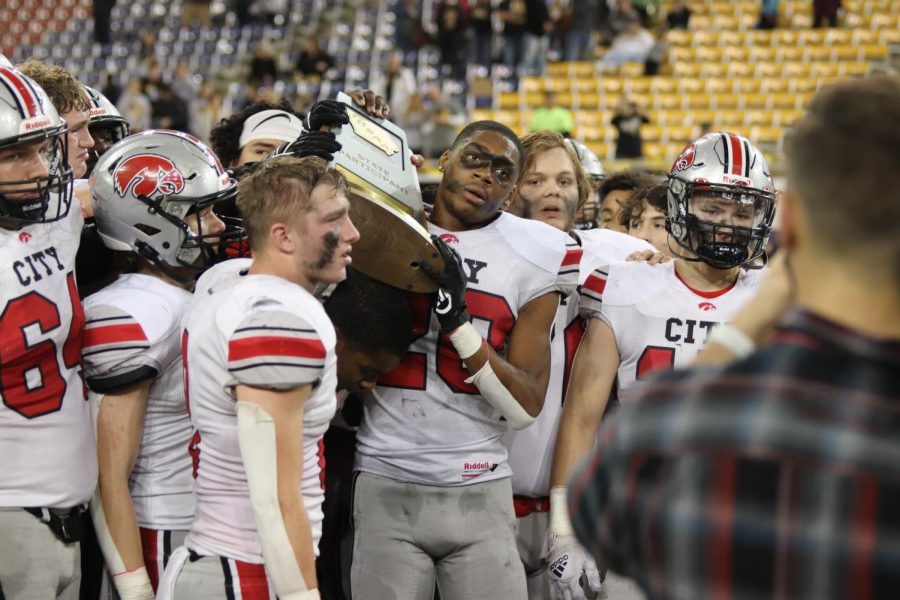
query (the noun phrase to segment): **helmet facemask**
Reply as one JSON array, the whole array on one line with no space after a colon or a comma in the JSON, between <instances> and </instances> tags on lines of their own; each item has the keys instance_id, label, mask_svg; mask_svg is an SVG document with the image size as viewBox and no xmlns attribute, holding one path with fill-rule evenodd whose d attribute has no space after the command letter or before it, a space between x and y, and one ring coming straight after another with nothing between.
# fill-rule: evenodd
<instances>
[{"instance_id":1,"label":"helmet facemask","mask_svg":"<svg viewBox=\"0 0 900 600\"><path fill-rule=\"evenodd\" d=\"M102 154L109 148L122 139L128 136L129 132L129 128L125 122L119 121L108 120L104 121L94 122L89 125L89 130L91 137L95 140L95 144L89 151L89 155L87 161L87 178L93 171L94 167Z\"/></svg>"},{"instance_id":2,"label":"helmet facemask","mask_svg":"<svg viewBox=\"0 0 900 600\"><path fill-rule=\"evenodd\" d=\"M0 182L0 220L20 226L38 223L51 223L65 218L68 214L71 204L73 191L71 183L74 176L68 163L65 127L59 127L57 131L31 139L17 141L16 147L42 142L46 144L40 151L48 167L48 175L35 178Z\"/></svg>"},{"instance_id":3,"label":"helmet facemask","mask_svg":"<svg viewBox=\"0 0 900 600\"><path fill-rule=\"evenodd\" d=\"M762 259L760 266L766 263L765 249L775 211L775 196L773 192L735 185L692 182L676 176L669 176L669 214L666 222L667 230L682 248L690 252L690 256L678 255L683 259L704 262L718 269L728 269L740 266L753 267L758 259Z\"/></svg>"}]
</instances>

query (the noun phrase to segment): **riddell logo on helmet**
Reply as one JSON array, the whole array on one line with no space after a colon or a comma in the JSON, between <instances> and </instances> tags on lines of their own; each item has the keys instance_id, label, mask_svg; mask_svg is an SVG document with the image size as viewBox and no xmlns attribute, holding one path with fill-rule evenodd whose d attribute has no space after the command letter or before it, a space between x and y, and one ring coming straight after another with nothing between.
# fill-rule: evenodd
<instances>
[{"instance_id":1,"label":"riddell logo on helmet","mask_svg":"<svg viewBox=\"0 0 900 600\"><path fill-rule=\"evenodd\" d=\"M115 192L122 198L129 192L136 197L152 197L158 193L169 195L180 193L184 188L185 183L184 176L170 160L162 156L149 154L144 154L131 157L122 162L116 169L113 175Z\"/></svg>"},{"instance_id":2,"label":"riddell logo on helmet","mask_svg":"<svg viewBox=\"0 0 900 600\"><path fill-rule=\"evenodd\" d=\"M702 310L707 312L717 310L717 307L713 304L709 302L702 302L698 304L698 308Z\"/></svg>"},{"instance_id":3,"label":"riddell logo on helmet","mask_svg":"<svg viewBox=\"0 0 900 600\"><path fill-rule=\"evenodd\" d=\"M20 132L22 133L44 128L52 125L53 122L51 117L45 115L43 116L35 117L23 120L20 126Z\"/></svg>"},{"instance_id":4,"label":"riddell logo on helmet","mask_svg":"<svg viewBox=\"0 0 900 600\"><path fill-rule=\"evenodd\" d=\"M458 244L459 240L457 236L449 233L444 233L439 236L445 243L452 244Z\"/></svg>"},{"instance_id":5,"label":"riddell logo on helmet","mask_svg":"<svg viewBox=\"0 0 900 600\"><path fill-rule=\"evenodd\" d=\"M89 118L104 116L108 115L110 113L106 108L97 107L89 109Z\"/></svg>"},{"instance_id":6,"label":"riddell logo on helmet","mask_svg":"<svg viewBox=\"0 0 900 600\"><path fill-rule=\"evenodd\" d=\"M751 181L747 178L739 176L735 176L727 174L723 174L723 182L726 183L739 186L746 187L751 186Z\"/></svg>"}]
</instances>

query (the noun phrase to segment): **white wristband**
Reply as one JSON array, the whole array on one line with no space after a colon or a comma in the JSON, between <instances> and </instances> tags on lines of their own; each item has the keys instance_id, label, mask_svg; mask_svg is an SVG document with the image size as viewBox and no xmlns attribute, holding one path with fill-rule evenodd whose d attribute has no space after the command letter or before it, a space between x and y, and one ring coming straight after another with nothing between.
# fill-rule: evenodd
<instances>
[{"instance_id":1,"label":"white wristband","mask_svg":"<svg viewBox=\"0 0 900 600\"><path fill-rule=\"evenodd\" d=\"M313 588L305 591L290 593L284 596L279 596L279 600L320 600L320 595L317 588Z\"/></svg>"},{"instance_id":2,"label":"white wristband","mask_svg":"<svg viewBox=\"0 0 900 600\"><path fill-rule=\"evenodd\" d=\"M504 417L511 428L515 430L520 430L532 424L536 418L529 415L499 379L493 370L489 361L473 375L465 380L465 382L474 384L488 403L492 406Z\"/></svg>"},{"instance_id":3,"label":"white wristband","mask_svg":"<svg viewBox=\"0 0 900 600\"><path fill-rule=\"evenodd\" d=\"M728 350L735 358L740 359L747 357L755 351L756 345L754 341L750 336L733 325L728 323L719 323L712 331L707 339L707 343L716 343Z\"/></svg>"},{"instance_id":4,"label":"white wristband","mask_svg":"<svg viewBox=\"0 0 900 600\"><path fill-rule=\"evenodd\" d=\"M550 489L550 521L549 525L552 532L560 537L573 535L573 530L569 516L567 506L567 489L563 486L557 486Z\"/></svg>"},{"instance_id":5,"label":"white wristband","mask_svg":"<svg viewBox=\"0 0 900 600\"><path fill-rule=\"evenodd\" d=\"M473 355L480 349L484 342L481 336L470 322L467 322L457 328L449 334L449 338L461 359L465 360Z\"/></svg>"},{"instance_id":6,"label":"white wristband","mask_svg":"<svg viewBox=\"0 0 900 600\"><path fill-rule=\"evenodd\" d=\"M121 600L152 600L155 596L146 568L143 566L134 570L120 573L113 575L113 583L118 594Z\"/></svg>"}]
</instances>

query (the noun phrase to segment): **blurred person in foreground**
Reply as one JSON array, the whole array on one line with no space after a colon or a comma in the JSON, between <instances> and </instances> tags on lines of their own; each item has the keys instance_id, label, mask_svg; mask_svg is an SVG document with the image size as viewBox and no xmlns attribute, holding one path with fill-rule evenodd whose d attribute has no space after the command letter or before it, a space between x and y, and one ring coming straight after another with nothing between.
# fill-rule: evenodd
<instances>
[{"instance_id":1,"label":"blurred person in foreground","mask_svg":"<svg viewBox=\"0 0 900 600\"><path fill-rule=\"evenodd\" d=\"M900 208L900 78L894 76L844 82L820 89L787 144L790 183L779 208L782 214L781 239L788 262L781 264L732 324L715 330L699 362L725 363L700 370L667 372L651 382L603 426L597 451L570 482L569 507L576 535L595 557L637 580L650 598L696 598L710 596L738 598L895 598L900 562L896 550L899 531L894 509L900 494L900 238L897 234Z\"/></svg>"}]
</instances>

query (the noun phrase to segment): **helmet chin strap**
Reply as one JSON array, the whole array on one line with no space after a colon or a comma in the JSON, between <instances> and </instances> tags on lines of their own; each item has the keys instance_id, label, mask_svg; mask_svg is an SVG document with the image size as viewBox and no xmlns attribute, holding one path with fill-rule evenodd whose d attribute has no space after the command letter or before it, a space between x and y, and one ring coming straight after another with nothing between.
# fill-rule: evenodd
<instances>
[{"instance_id":1,"label":"helmet chin strap","mask_svg":"<svg viewBox=\"0 0 900 600\"><path fill-rule=\"evenodd\" d=\"M184 267L180 268L172 267L159 259L159 253L148 244L139 240L135 245L140 256L149 262L157 269L167 277L183 285L188 286L192 285L196 278L197 272L190 272L188 267Z\"/></svg>"}]
</instances>

